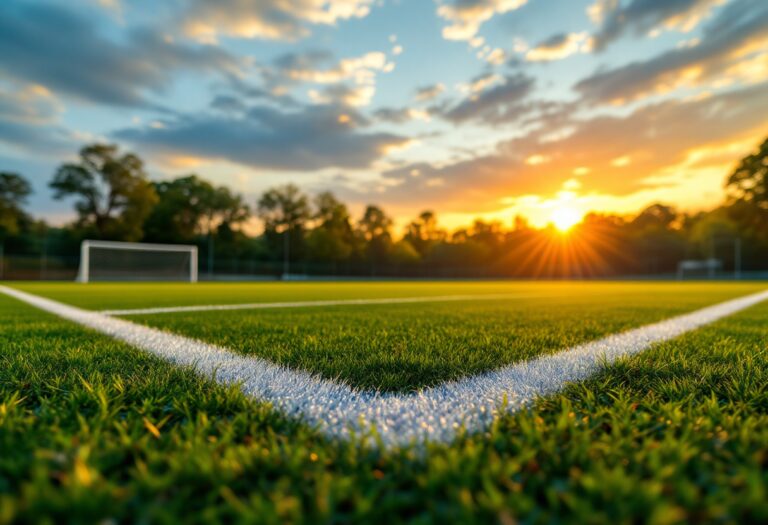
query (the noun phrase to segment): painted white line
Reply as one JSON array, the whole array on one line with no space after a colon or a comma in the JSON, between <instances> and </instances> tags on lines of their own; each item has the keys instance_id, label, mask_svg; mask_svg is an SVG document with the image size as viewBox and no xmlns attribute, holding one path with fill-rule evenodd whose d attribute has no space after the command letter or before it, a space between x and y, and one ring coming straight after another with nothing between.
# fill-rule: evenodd
<instances>
[{"instance_id":1,"label":"painted white line","mask_svg":"<svg viewBox=\"0 0 768 525\"><path fill-rule=\"evenodd\" d=\"M287 415L300 418L330 437L347 438L353 433L364 432L375 424L382 446L391 447L428 440L446 443L452 440L462 426L471 433L488 426L500 410L515 411L529 404L538 397L559 391L571 382L582 380L595 373L606 363L641 352L654 344L668 340L768 299L768 290L725 302L528 361L409 394L362 392L306 372L290 370L259 358L243 356L213 345L63 304L1 285L0 292L52 313L120 340L178 365L193 367L202 375L224 384L238 384L246 394L258 400L268 402Z\"/></svg>"},{"instance_id":2,"label":"painted white line","mask_svg":"<svg viewBox=\"0 0 768 525\"><path fill-rule=\"evenodd\" d=\"M107 315L129 315L152 314L209 311L219 311L234 310L296 308L327 306L407 304L412 303L439 302L472 301L512 299L530 297L532 294L509 294L485 294L411 297L389 298L325 300L260 303L226 304L216 305L202 305L158 307L127 309L103 310L99 312Z\"/></svg>"}]
</instances>

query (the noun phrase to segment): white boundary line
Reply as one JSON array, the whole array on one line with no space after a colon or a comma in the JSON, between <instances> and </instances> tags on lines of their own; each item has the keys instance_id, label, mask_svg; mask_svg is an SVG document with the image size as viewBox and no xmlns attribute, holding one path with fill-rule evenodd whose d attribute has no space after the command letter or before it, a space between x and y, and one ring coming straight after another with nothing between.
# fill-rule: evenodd
<instances>
[{"instance_id":1,"label":"white boundary line","mask_svg":"<svg viewBox=\"0 0 768 525\"><path fill-rule=\"evenodd\" d=\"M100 313L107 315L130 315L209 311L243 310L248 309L269 309L356 305L377 305L437 302L474 301L509 299L531 297L533 294L484 294L462 295L405 297L395 298L351 299L279 302L208 305L199 305L106 310L101 310Z\"/></svg>"},{"instance_id":2,"label":"white boundary line","mask_svg":"<svg viewBox=\"0 0 768 525\"><path fill-rule=\"evenodd\" d=\"M352 433L364 433L374 424L383 446L388 448L428 440L445 443L451 441L462 427L472 433L488 426L500 409L510 413L528 405L538 397L559 391L571 382L582 380L595 373L606 363L641 352L654 344L668 340L768 299L768 290L725 302L528 361L408 394L361 392L339 383L305 372L291 370L260 358L244 356L210 344L64 304L0 285L0 292L29 304L117 339L178 365L194 367L199 374L224 384L238 384L246 394L258 400L272 403L275 408L290 416L299 418L333 438L349 438Z\"/></svg>"}]
</instances>

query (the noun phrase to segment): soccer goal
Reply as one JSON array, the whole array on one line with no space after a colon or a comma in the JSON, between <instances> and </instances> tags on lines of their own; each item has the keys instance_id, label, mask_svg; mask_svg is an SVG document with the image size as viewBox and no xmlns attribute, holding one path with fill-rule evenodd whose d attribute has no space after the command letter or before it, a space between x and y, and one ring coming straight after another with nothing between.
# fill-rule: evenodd
<instances>
[{"instance_id":1,"label":"soccer goal","mask_svg":"<svg viewBox=\"0 0 768 525\"><path fill-rule=\"evenodd\" d=\"M106 241L84 240L81 245L81 255L77 280L81 282L102 281L183 281L196 282L198 278L198 250L196 246L186 245L139 243Z\"/></svg>"}]
</instances>

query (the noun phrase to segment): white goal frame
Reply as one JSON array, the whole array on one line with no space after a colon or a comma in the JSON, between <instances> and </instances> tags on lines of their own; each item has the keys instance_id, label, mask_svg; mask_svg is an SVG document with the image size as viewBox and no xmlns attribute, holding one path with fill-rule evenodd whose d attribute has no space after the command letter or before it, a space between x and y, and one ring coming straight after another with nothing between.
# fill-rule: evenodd
<instances>
[{"instance_id":1,"label":"white goal frame","mask_svg":"<svg viewBox=\"0 0 768 525\"><path fill-rule=\"evenodd\" d=\"M81 244L81 256L77 279L77 282L88 283L90 279L90 248L101 248L136 251L175 252L186 252L190 254L190 275L189 282L193 283L198 281L198 247L193 245L165 244L111 241L89 240L84 240Z\"/></svg>"}]
</instances>

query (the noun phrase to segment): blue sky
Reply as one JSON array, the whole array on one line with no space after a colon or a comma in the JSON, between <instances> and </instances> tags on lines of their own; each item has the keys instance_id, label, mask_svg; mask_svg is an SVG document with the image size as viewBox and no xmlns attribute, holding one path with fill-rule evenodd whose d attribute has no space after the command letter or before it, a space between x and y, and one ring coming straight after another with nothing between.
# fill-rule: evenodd
<instances>
[{"instance_id":1,"label":"blue sky","mask_svg":"<svg viewBox=\"0 0 768 525\"><path fill-rule=\"evenodd\" d=\"M159 3L146 0L85 0L35 1L5 0L0 7L0 170L20 172L34 182L31 212L57 223L71 218L71 203L53 201L47 184L59 163L73 159L84 143L113 141L145 158L151 178L160 179L194 173L239 190L253 203L263 189L292 181L309 193L331 189L357 212L367 203L378 203L402 222L424 209L436 209L444 225L455 226L480 216L510 222L518 212L543 226L557 209L629 213L658 200L691 210L714 205L723 198L722 182L731 166L768 134L768 3L763 0L345 0L221 0L176 0Z\"/></svg>"}]
</instances>

